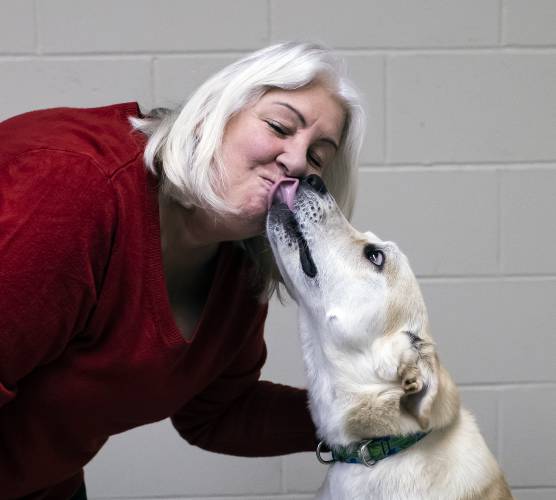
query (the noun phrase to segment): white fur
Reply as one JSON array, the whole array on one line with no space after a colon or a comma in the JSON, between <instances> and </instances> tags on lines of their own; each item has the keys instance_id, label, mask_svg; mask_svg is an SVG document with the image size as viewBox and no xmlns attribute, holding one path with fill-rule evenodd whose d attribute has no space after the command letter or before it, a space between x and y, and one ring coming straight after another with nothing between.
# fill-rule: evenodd
<instances>
[{"instance_id":1,"label":"white fur","mask_svg":"<svg viewBox=\"0 0 556 500\"><path fill-rule=\"evenodd\" d=\"M299 306L299 328L310 397L310 410L320 436L331 446L343 446L363 439L387 435L404 435L426 430L431 433L411 447L370 467L357 464L337 463L331 466L317 498L324 500L351 500L364 499L387 500L503 500L512 498L497 463L485 443L472 416L459 406L459 397L454 383L438 359L431 336L425 304L407 259L394 243L382 241L372 233L358 233L343 217L330 195L319 194L306 183L302 183L296 197L293 215L276 206L269 213L267 232L279 267L289 290ZM299 227L317 270L316 277L306 276L300 263L301 244L292 228L292 216ZM382 268L369 261L369 249L382 251L386 264Z\"/></svg>"},{"instance_id":2,"label":"white fur","mask_svg":"<svg viewBox=\"0 0 556 500\"><path fill-rule=\"evenodd\" d=\"M348 214L353 206L358 157L365 131L365 117L358 94L348 77L344 64L332 51L321 45L310 43L286 42L266 47L252 53L225 67L202 84L180 108L143 119L131 118L132 125L149 136L144 156L146 166L157 175L163 173L164 187L168 193L185 206L207 206L221 213L233 212L233 207L228 206L220 197L219 192L226 174L226 169L220 158L220 150L225 128L231 117L242 109L255 102L269 89L278 88L286 90L300 88L316 82L323 82L344 105L347 113L346 126L335 166L324 174L339 203ZM162 173L157 167L157 161L161 164Z\"/></svg>"},{"instance_id":3,"label":"white fur","mask_svg":"<svg viewBox=\"0 0 556 500\"><path fill-rule=\"evenodd\" d=\"M498 472L498 467L479 432L472 416L463 409L460 416L452 426L435 432L414 445L407 451L379 462L371 468L349 464L336 464L331 467L316 498L324 500L354 500L361 499L386 500L445 500L466 498L470 493L478 494Z\"/></svg>"}]
</instances>

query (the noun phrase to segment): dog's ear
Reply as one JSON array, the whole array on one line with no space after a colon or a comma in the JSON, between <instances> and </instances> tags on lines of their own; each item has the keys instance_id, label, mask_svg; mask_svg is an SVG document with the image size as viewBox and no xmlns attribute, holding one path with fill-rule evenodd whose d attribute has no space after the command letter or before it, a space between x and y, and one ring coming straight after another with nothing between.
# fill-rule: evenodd
<instances>
[{"instance_id":1,"label":"dog's ear","mask_svg":"<svg viewBox=\"0 0 556 500\"><path fill-rule=\"evenodd\" d=\"M416 392L409 393L403 396L400 402L402 409L415 418L423 430L429 429L433 405L438 394L439 382L439 362L432 343L420 339L414 343L414 348L418 349L418 358L416 362L417 375L420 379L420 389Z\"/></svg>"}]
</instances>

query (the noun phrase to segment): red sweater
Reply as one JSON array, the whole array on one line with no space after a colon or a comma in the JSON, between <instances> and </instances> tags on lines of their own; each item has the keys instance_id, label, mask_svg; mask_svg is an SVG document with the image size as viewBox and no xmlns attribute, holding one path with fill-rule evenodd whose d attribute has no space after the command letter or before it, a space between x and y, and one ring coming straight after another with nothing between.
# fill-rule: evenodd
<instances>
[{"instance_id":1,"label":"red sweater","mask_svg":"<svg viewBox=\"0 0 556 500\"><path fill-rule=\"evenodd\" d=\"M174 322L166 291L162 267L156 179L146 171L142 159L145 140L141 134L132 132L126 117L140 113L135 102L94 109L61 108L27 113L0 123L0 498L69 498L82 481L82 469L111 435L170 416L178 432L189 442L212 451L248 456L274 455L313 449L315 431L308 413L306 391L257 380L266 355L262 330L268 306L257 303L249 284L250 263L241 248L231 243L221 244L214 282L192 341L184 341Z\"/></svg>"}]
</instances>

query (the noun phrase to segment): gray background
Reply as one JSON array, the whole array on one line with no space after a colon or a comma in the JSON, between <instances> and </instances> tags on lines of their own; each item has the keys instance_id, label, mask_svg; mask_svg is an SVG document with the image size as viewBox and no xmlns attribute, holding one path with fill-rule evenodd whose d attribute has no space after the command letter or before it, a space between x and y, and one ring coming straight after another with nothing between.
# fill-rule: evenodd
<instances>
[{"instance_id":1,"label":"gray background","mask_svg":"<svg viewBox=\"0 0 556 500\"><path fill-rule=\"evenodd\" d=\"M355 225L398 242L410 257L424 291L441 357L459 384L465 404L474 411L488 443L502 464L517 498L525 500L556 499L556 360L556 0L358 0L330 1L258 0L150 1L0 0L0 118L37 108L61 105L94 106L135 99L144 107L178 104L211 73L246 53L274 42L290 39L316 39L335 47L345 58L364 99L370 124L362 157ZM326 471L309 453L269 459L243 459L210 454L188 446L165 421L113 437L85 471L91 498L274 499L310 499ZM264 378L304 386L293 308L273 304L267 328L270 355Z\"/></svg>"}]
</instances>

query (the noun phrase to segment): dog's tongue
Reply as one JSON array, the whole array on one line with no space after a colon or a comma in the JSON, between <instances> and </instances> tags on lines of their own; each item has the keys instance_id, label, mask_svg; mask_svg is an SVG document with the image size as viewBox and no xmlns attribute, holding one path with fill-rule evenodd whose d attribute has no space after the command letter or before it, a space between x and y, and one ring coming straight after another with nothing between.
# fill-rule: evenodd
<instances>
[{"instance_id":1,"label":"dog's tongue","mask_svg":"<svg viewBox=\"0 0 556 500\"><path fill-rule=\"evenodd\" d=\"M268 208L270 209L274 200L286 204L290 210L293 210L293 205L296 192L299 184L299 180L295 178L283 178L274 184L269 192L268 201Z\"/></svg>"}]
</instances>

